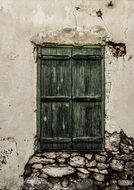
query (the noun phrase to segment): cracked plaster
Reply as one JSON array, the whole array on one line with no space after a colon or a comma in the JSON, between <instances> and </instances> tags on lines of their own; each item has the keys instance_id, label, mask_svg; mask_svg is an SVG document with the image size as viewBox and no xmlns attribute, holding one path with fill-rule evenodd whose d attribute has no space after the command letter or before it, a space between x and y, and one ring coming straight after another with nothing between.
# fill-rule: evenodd
<instances>
[{"instance_id":1,"label":"cracked plaster","mask_svg":"<svg viewBox=\"0 0 134 190\"><path fill-rule=\"evenodd\" d=\"M35 45L46 42L51 43L61 43L79 45L105 43L111 41L117 43L124 43L126 46L127 54L117 58L113 56L107 44L105 50L105 64L106 86L106 130L112 132L116 130L120 131L121 127L129 136L134 136L134 131L133 127L134 119L133 115L134 109L134 90L133 86L134 76L134 66L133 62L134 52L134 37L133 32L134 24L133 20L134 16L134 5L133 1L119 0L113 0L113 7L107 7L110 1L104 0L89 1L83 0L74 0L70 1L66 0L48 0L44 1L40 0L31 0L28 4L26 0L21 2L14 0L0 1L0 18L1 28L0 33L1 37L0 42L0 90L0 99L1 103L0 112L0 139L10 137L14 138L17 143L17 148L18 156L13 150L15 157L14 155L13 166L10 162L2 167L7 169L0 172L0 179L4 178L4 182L0 183L1 186L8 181L8 185L14 186L11 181L22 183L21 175L23 174L25 164L34 151L34 138L36 134L36 71L35 52L33 49L33 44L29 42L32 41ZM1 145L0 146L1 149L12 146L15 151L16 147L15 143L10 143L6 140L7 144L3 145L3 141L0 141ZM100 9L102 13L102 17L98 17L96 13ZM17 168L18 162L19 164L19 168Z\"/></svg>"},{"instance_id":2,"label":"cracked plaster","mask_svg":"<svg viewBox=\"0 0 134 190\"><path fill-rule=\"evenodd\" d=\"M31 42L32 42L37 45L45 43L63 44L68 44L81 45L96 44L100 44L104 45L106 40L108 39L108 35L105 29L98 25L99 26L95 26L90 29L86 31L80 30L75 29L77 28L64 28L60 30L53 31L41 32L37 33L36 35L31 38Z\"/></svg>"}]
</instances>

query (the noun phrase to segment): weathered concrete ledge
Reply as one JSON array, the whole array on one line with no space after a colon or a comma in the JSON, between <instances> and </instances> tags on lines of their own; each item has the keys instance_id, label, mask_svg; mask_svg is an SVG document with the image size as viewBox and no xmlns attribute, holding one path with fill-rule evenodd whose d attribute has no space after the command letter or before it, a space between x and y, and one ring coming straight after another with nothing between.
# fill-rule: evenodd
<instances>
[{"instance_id":1,"label":"weathered concrete ledge","mask_svg":"<svg viewBox=\"0 0 134 190\"><path fill-rule=\"evenodd\" d=\"M68 44L81 45L100 44L104 45L106 41L107 41L111 38L110 37L107 31L101 26L97 25L87 30L83 31L76 28L65 28L54 31L45 31L37 33L36 35L31 38L31 42L37 45L40 45L46 43L61 44L65 44L70 45Z\"/></svg>"},{"instance_id":2,"label":"weathered concrete ledge","mask_svg":"<svg viewBox=\"0 0 134 190\"><path fill-rule=\"evenodd\" d=\"M127 137L123 131L119 133L115 132L112 134L106 132L105 135L106 142L105 151L98 154L71 153L59 152L47 152L40 154L37 153L31 157L27 164L25 168L24 177L25 180L22 189L25 190L36 190L34 189L43 190L99 190L103 189L108 190L133 190L134 180L134 139L130 137Z\"/></svg>"}]
</instances>

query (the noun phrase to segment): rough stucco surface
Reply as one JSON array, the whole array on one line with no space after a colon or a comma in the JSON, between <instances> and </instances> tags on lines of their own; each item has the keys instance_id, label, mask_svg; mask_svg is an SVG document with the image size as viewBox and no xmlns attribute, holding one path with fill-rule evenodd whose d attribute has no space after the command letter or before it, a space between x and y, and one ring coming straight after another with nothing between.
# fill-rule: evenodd
<instances>
[{"instance_id":1,"label":"rough stucco surface","mask_svg":"<svg viewBox=\"0 0 134 190\"><path fill-rule=\"evenodd\" d=\"M36 43L49 42L79 44L94 44L101 43L106 44L106 42L111 41L118 43L125 43L127 54L118 58L114 57L110 48L106 45L105 59L106 77L106 130L110 132L123 130L129 136L134 136L134 126L133 128L134 119L133 115L134 109L134 90L133 86L134 76L134 37L133 32L134 24L133 20L134 16L134 4L133 0L113 0L113 6L108 7L108 0L89 0L37 0L32 0L28 2L25 0L21 1L13 0L0 0L0 24L1 28L0 33L0 92L0 100L1 104L0 109L0 150L13 149L13 153L9 155L9 163L1 165L0 178L0 188L8 187L7 189L17 188L22 182L22 175L24 171L24 167L27 161L34 151L34 143L36 132L36 65L33 53L33 45L30 40ZM10 168L12 160L16 166ZM14 142L10 143L9 138L14 139ZM6 146L3 140L4 137L6 140Z\"/></svg>"}]
</instances>

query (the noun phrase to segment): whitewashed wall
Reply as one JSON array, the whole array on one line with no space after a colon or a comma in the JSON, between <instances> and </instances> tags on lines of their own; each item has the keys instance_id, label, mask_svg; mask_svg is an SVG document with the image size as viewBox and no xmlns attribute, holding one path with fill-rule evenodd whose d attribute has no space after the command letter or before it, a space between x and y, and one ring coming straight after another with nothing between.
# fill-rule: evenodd
<instances>
[{"instance_id":1,"label":"whitewashed wall","mask_svg":"<svg viewBox=\"0 0 134 190\"><path fill-rule=\"evenodd\" d=\"M6 187L10 189L14 188L18 189L22 182L22 175L24 171L24 167L30 156L34 151L34 144L36 133L36 65L33 52L34 45L31 42L31 40L37 43L48 41L50 42L90 44L105 43L107 41L112 41L116 43L121 42L126 45L127 54L118 58L114 58L108 46L106 46L106 57L105 61L106 67L106 130L110 132L123 130L128 135L134 137L134 77L134 0L113 0L113 6L108 6L109 0L36 0L24 1L12 0L0 0L0 104L1 102L0 111L0 188ZM100 9L103 15L99 18L96 13Z\"/></svg>"}]
</instances>

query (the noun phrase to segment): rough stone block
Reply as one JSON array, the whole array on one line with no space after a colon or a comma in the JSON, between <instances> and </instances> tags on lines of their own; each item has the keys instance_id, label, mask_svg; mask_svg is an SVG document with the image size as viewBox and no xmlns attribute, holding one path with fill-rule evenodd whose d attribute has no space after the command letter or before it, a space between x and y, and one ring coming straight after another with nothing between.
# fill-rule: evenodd
<instances>
[{"instance_id":1,"label":"rough stone block","mask_svg":"<svg viewBox=\"0 0 134 190\"><path fill-rule=\"evenodd\" d=\"M124 186L124 187L128 186L132 186L133 184L133 180L118 180L118 185L120 186Z\"/></svg>"},{"instance_id":2,"label":"rough stone block","mask_svg":"<svg viewBox=\"0 0 134 190\"><path fill-rule=\"evenodd\" d=\"M85 161L84 157L80 156L75 156L71 158L70 159L69 164L74 167L83 167L85 165Z\"/></svg>"},{"instance_id":3,"label":"rough stone block","mask_svg":"<svg viewBox=\"0 0 134 190\"><path fill-rule=\"evenodd\" d=\"M118 171L122 171L124 167L124 161L113 159L111 163L110 164L111 168L114 170Z\"/></svg>"},{"instance_id":4,"label":"rough stone block","mask_svg":"<svg viewBox=\"0 0 134 190\"><path fill-rule=\"evenodd\" d=\"M42 170L42 172L49 176L54 177L61 177L72 174L75 172L75 169L70 166L66 165L57 166L53 166L49 165L51 166L45 166Z\"/></svg>"},{"instance_id":5,"label":"rough stone block","mask_svg":"<svg viewBox=\"0 0 134 190\"><path fill-rule=\"evenodd\" d=\"M105 136L105 145L106 151L118 151L119 149L120 138L120 134L116 132L115 132L112 134L106 133Z\"/></svg>"}]
</instances>

